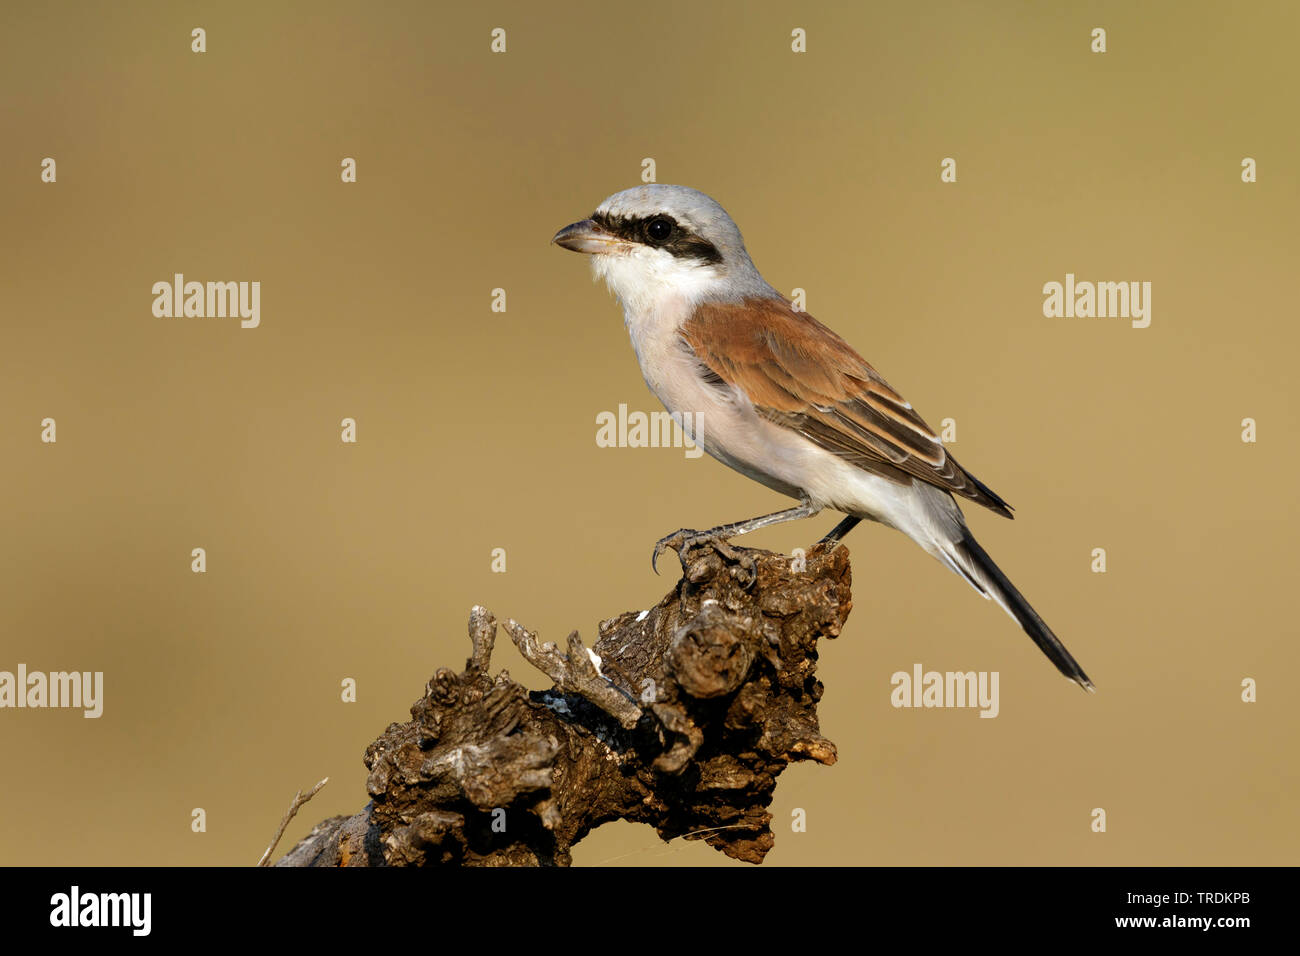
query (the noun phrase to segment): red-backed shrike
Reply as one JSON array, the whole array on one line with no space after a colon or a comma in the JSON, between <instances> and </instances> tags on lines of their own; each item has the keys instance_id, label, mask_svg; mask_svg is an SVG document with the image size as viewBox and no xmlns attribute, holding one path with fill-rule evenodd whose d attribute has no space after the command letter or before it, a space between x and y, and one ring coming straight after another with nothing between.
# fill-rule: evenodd
<instances>
[{"instance_id":1,"label":"red-backed shrike","mask_svg":"<svg viewBox=\"0 0 1300 956\"><path fill-rule=\"evenodd\" d=\"M886 381L839 336L793 305L763 279L746 251L740 231L719 204L703 193L681 186L651 184L616 193L605 200L591 217L563 228L552 240L564 248L590 255L593 269L619 300L645 382L698 445L731 468L801 502L794 508L701 532L679 531L656 544L655 559L666 547L681 549L708 539L729 553L726 539L781 522L808 517L827 507L849 515L823 541L835 543L865 517L899 530L1011 615L1064 675L1092 691L1091 681L1049 628L971 535L953 496L957 494L1011 518L1008 503L962 468L946 451L939 437Z\"/></svg>"}]
</instances>

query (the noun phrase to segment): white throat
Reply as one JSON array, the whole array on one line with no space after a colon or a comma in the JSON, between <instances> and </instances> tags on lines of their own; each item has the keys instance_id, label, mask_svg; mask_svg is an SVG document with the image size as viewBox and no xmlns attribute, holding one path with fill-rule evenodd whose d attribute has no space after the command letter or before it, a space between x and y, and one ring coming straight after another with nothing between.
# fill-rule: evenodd
<instances>
[{"instance_id":1,"label":"white throat","mask_svg":"<svg viewBox=\"0 0 1300 956\"><path fill-rule=\"evenodd\" d=\"M604 280L607 286L623 306L629 327L655 313L670 308L688 315L699 302L725 295L727 282L714 266L694 260L683 260L664 250L637 246L625 250L592 256L592 268L595 276Z\"/></svg>"}]
</instances>

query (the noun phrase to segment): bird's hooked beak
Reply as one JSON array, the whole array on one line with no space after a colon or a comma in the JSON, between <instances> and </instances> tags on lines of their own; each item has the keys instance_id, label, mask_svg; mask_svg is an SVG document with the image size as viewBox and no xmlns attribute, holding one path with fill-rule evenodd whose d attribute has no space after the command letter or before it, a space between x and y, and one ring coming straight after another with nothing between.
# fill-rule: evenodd
<instances>
[{"instance_id":1,"label":"bird's hooked beak","mask_svg":"<svg viewBox=\"0 0 1300 956\"><path fill-rule=\"evenodd\" d=\"M596 254L612 252L626 247L627 243L591 219L586 219L566 226L553 237L552 242L566 249L585 254Z\"/></svg>"}]
</instances>

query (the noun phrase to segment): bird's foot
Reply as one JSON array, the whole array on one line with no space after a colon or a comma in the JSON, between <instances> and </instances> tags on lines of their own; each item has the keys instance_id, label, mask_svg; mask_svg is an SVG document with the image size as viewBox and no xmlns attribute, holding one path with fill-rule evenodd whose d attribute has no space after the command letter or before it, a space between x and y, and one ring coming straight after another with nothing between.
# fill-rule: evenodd
<instances>
[{"instance_id":1,"label":"bird's foot","mask_svg":"<svg viewBox=\"0 0 1300 956\"><path fill-rule=\"evenodd\" d=\"M817 541L808 549L807 554L815 553L820 554L824 553L828 554L834 551L843 543L840 539L822 538Z\"/></svg>"},{"instance_id":2,"label":"bird's foot","mask_svg":"<svg viewBox=\"0 0 1300 956\"><path fill-rule=\"evenodd\" d=\"M656 543L652 556L652 569L657 573L657 561L666 550L675 550L685 569L685 555L690 550L707 545L711 546L725 557L734 561L738 559L737 553L727 540L713 530L705 531L684 528L662 538Z\"/></svg>"},{"instance_id":3,"label":"bird's foot","mask_svg":"<svg viewBox=\"0 0 1300 956\"><path fill-rule=\"evenodd\" d=\"M828 553L834 551L842 541L843 537L857 525L863 519L855 516L849 516L843 520L825 536L814 544L812 550L817 551L824 550Z\"/></svg>"},{"instance_id":4,"label":"bird's foot","mask_svg":"<svg viewBox=\"0 0 1300 956\"><path fill-rule=\"evenodd\" d=\"M657 573L657 561L663 552L670 549L676 551L684 571L688 568L687 553L695 548L710 547L728 561L738 565L751 583L757 578L756 562L752 554L746 549L733 547L719 529L700 531L692 529L681 529L661 539L656 543L652 556L652 569Z\"/></svg>"}]
</instances>

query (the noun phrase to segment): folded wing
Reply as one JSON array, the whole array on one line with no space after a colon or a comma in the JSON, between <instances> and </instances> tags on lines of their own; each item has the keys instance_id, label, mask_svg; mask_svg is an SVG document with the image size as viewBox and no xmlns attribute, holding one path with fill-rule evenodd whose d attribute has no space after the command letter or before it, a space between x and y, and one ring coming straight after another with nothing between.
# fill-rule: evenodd
<instances>
[{"instance_id":1,"label":"folded wing","mask_svg":"<svg viewBox=\"0 0 1300 956\"><path fill-rule=\"evenodd\" d=\"M985 506L1007 517L1012 517L1010 505L963 469L947 452L938 436L888 383L840 337L807 314L795 311L785 299L754 298L737 305L709 304L698 306L692 319L682 327L681 336L711 378L743 389L760 415L774 423L790 429L863 470L905 484L916 478Z\"/></svg>"}]
</instances>

